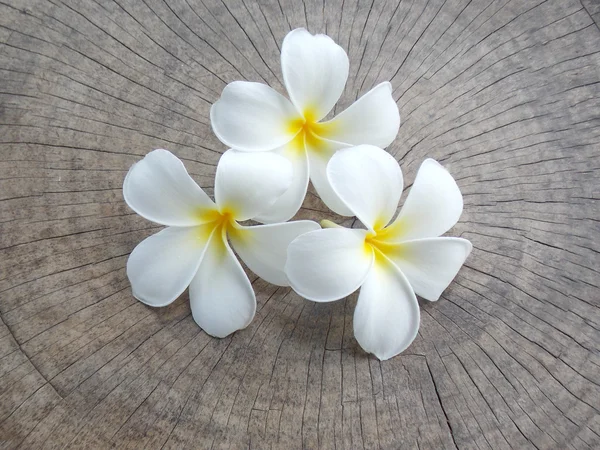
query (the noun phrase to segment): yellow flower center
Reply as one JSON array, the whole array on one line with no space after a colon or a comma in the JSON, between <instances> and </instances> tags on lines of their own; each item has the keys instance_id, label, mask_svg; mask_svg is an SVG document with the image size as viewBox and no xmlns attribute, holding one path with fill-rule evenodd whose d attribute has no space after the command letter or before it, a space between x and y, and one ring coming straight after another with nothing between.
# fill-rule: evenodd
<instances>
[{"instance_id":1,"label":"yellow flower center","mask_svg":"<svg viewBox=\"0 0 600 450\"><path fill-rule=\"evenodd\" d=\"M364 250L369 256L372 252L375 257L375 262L382 262L385 260L384 256L388 257L388 258L400 256L399 253L403 249L396 243L386 242L385 238L389 236L388 230L385 228L381 229L375 229L375 233L371 232L367 233L364 243Z\"/></svg>"},{"instance_id":2,"label":"yellow flower center","mask_svg":"<svg viewBox=\"0 0 600 450\"><path fill-rule=\"evenodd\" d=\"M229 208L224 208L220 210L214 209L198 209L195 213L196 218L204 224L197 226L197 232L199 243L202 245L207 242L213 232L216 234L222 233L224 237L227 233L238 232L235 226L236 222L234 218L236 215L233 209Z\"/></svg>"},{"instance_id":3,"label":"yellow flower center","mask_svg":"<svg viewBox=\"0 0 600 450\"><path fill-rule=\"evenodd\" d=\"M366 256L370 257L373 253L376 263L386 263L388 258L392 259L406 256L406 249L399 243L390 239L394 238L402 228L402 223L396 222L385 229L384 220L377 220L373 232L367 231L363 244L363 248ZM343 228L329 220L322 220L321 225L323 229L330 228Z\"/></svg>"},{"instance_id":4,"label":"yellow flower center","mask_svg":"<svg viewBox=\"0 0 600 450\"><path fill-rule=\"evenodd\" d=\"M325 143L319 138L326 138L332 134L336 127L334 123L318 123L317 119L316 109L308 107L303 111L302 116L291 119L288 123L288 132L296 135L291 143L291 149L298 154L305 150L309 150L319 152L324 151L326 147Z\"/></svg>"},{"instance_id":5,"label":"yellow flower center","mask_svg":"<svg viewBox=\"0 0 600 450\"><path fill-rule=\"evenodd\" d=\"M369 254L374 252L376 258L382 254L385 254L384 250L381 248L383 243L377 240L377 232L373 233L369 232L366 236L364 242L364 248L365 252Z\"/></svg>"}]
</instances>

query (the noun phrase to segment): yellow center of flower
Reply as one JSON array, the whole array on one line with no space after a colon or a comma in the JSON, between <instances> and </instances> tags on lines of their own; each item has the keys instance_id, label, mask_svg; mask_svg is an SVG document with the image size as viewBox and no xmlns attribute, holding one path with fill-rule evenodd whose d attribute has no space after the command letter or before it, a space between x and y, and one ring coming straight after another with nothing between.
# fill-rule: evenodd
<instances>
[{"instance_id":1,"label":"yellow center of flower","mask_svg":"<svg viewBox=\"0 0 600 450\"><path fill-rule=\"evenodd\" d=\"M376 262L382 259L383 256L389 253L392 249L390 244L382 241L377 238L382 238L377 231L374 233L370 232L366 235L364 243L364 249L367 254L375 253L374 254Z\"/></svg>"},{"instance_id":2,"label":"yellow center of flower","mask_svg":"<svg viewBox=\"0 0 600 450\"><path fill-rule=\"evenodd\" d=\"M236 228L236 223L235 219L236 215L234 210L230 208L222 208L221 210L213 209L198 209L194 215L199 221L203 222L203 224L197 227L198 242L202 245L205 244L213 233L218 234L222 234L224 238L227 233L237 233L242 231ZM223 239L218 239L214 242L221 241Z\"/></svg>"},{"instance_id":3,"label":"yellow center of flower","mask_svg":"<svg viewBox=\"0 0 600 450\"><path fill-rule=\"evenodd\" d=\"M367 230L363 245L363 249L367 257L374 255L376 263L385 263L389 257L390 259L406 256L406 251L401 244L394 240L398 235L402 228L402 222L396 222L385 229L385 222L381 220L377 220L373 232ZM323 229L330 228L343 228L329 220L322 220L321 225Z\"/></svg>"},{"instance_id":4,"label":"yellow center of flower","mask_svg":"<svg viewBox=\"0 0 600 450\"><path fill-rule=\"evenodd\" d=\"M321 138L328 138L335 130L337 126L333 123L318 123L316 109L308 107L303 111L302 116L292 119L288 122L287 129L290 134L296 134L291 143L290 148L294 153L299 154L305 150L309 151L320 152L326 150L326 143Z\"/></svg>"},{"instance_id":5,"label":"yellow center of flower","mask_svg":"<svg viewBox=\"0 0 600 450\"><path fill-rule=\"evenodd\" d=\"M368 232L365 238L364 245L365 252L369 255L374 254L376 263L387 261L386 257L392 260L398 258L402 258L407 256L406 252L407 250L399 241L405 227L405 223L401 220L393 222L390 226L385 227L385 222L377 221L374 227L374 232Z\"/></svg>"}]
</instances>

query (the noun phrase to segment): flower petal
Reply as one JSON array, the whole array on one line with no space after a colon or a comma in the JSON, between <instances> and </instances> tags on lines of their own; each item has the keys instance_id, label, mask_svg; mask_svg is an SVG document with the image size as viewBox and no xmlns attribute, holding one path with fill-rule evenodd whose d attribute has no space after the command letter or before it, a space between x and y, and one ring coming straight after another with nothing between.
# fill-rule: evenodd
<instances>
[{"instance_id":1,"label":"flower petal","mask_svg":"<svg viewBox=\"0 0 600 450\"><path fill-rule=\"evenodd\" d=\"M385 82L378 85L364 95L349 107L331 120L323 123L322 127L327 133L321 137L352 145L369 144L384 148L391 144L398 132L400 124L400 117L398 107L392 96L392 88L390 82Z\"/></svg>"},{"instance_id":2,"label":"flower petal","mask_svg":"<svg viewBox=\"0 0 600 450\"><path fill-rule=\"evenodd\" d=\"M230 211L235 219L241 221L253 218L273 205L281 195L287 191L292 181L292 164L285 158L273 152L250 153L232 150L228 150L221 158L218 165L215 181L215 200L221 212Z\"/></svg>"},{"instance_id":3,"label":"flower petal","mask_svg":"<svg viewBox=\"0 0 600 450\"><path fill-rule=\"evenodd\" d=\"M338 214L344 216L353 216L354 214L339 197L334 191L326 175L326 171L327 165L334 153L339 149L347 147L347 145L315 137L312 138L307 144L311 181L320 198L330 210Z\"/></svg>"},{"instance_id":4,"label":"flower petal","mask_svg":"<svg viewBox=\"0 0 600 450\"><path fill-rule=\"evenodd\" d=\"M366 226L371 230L378 230L386 226L395 213L402 192L403 182L401 170L397 162L391 155L380 148L368 145L362 145L338 151L331 159L327 167L327 177L335 193L358 218Z\"/></svg>"},{"instance_id":5,"label":"flower petal","mask_svg":"<svg viewBox=\"0 0 600 450\"><path fill-rule=\"evenodd\" d=\"M360 287L373 263L373 251L365 246L364 240L366 236L366 230L337 228L312 231L302 235L294 240L288 247L288 257L285 270L292 287L298 294L310 300L321 302L337 300L347 296Z\"/></svg>"},{"instance_id":6,"label":"flower petal","mask_svg":"<svg viewBox=\"0 0 600 450\"><path fill-rule=\"evenodd\" d=\"M147 154L143 159L132 166L125 178L123 186L123 195L128 206L141 216L153 222L170 226L192 226L207 222L210 219L203 219L202 211L213 210L217 207L208 196L189 175L181 161L168 150L158 149Z\"/></svg>"},{"instance_id":7,"label":"flower petal","mask_svg":"<svg viewBox=\"0 0 600 450\"><path fill-rule=\"evenodd\" d=\"M211 125L216 136L226 145L239 150L250 151L265 151L275 149L290 141L299 130L290 125L298 118L298 113L290 101L269 86L260 83L236 81L225 87L219 100L212 105L210 112Z\"/></svg>"},{"instance_id":8,"label":"flower petal","mask_svg":"<svg viewBox=\"0 0 600 450\"><path fill-rule=\"evenodd\" d=\"M282 43L281 58L283 76L290 98L296 107L305 117L315 121L320 120L328 114L340 97L347 80L349 68L349 61L346 52L329 37L325 35L311 35L306 29L300 28L289 32Z\"/></svg>"},{"instance_id":9,"label":"flower petal","mask_svg":"<svg viewBox=\"0 0 600 450\"><path fill-rule=\"evenodd\" d=\"M156 307L165 306L173 302L188 286L194 277L199 267L210 236L214 228L213 223L196 227L169 227L147 238L137 245L130 255L127 262L127 275L131 284L134 297L146 304Z\"/></svg>"},{"instance_id":10,"label":"flower petal","mask_svg":"<svg viewBox=\"0 0 600 450\"><path fill-rule=\"evenodd\" d=\"M239 226L229 232L229 237L236 252L248 267L256 274L270 283L280 286L289 286L289 282L285 274L284 269L287 257L287 248L294 239L303 234L321 228L315 221L296 221L277 224L253 226Z\"/></svg>"},{"instance_id":11,"label":"flower petal","mask_svg":"<svg viewBox=\"0 0 600 450\"><path fill-rule=\"evenodd\" d=\"M361 347L381 360L386 360L401 353L410 345L417 335L420 321L420 314L418 302L408 281L402 273L390 262L382 263L378 262L373 267L361 288L354 314L354 335Z\"/></svg>"},{"instance_id":12,"label":"flower petal","mask_svg":"<svg viewBox=\"0 0 600 450\"><path fill-rule=\"evenodd\" d=\"M193 317L197 324L209 335L222 338L238 330L246 327L253 319L256 308L256 302L255 295L249 280L222 233L215 233L212 238L196 275L190 285L190 303Z\"/></svg>"},{"instance_id":13,"label":"flower petal","mask_svg":"<svg viewBox=\"0 0 600 450\"><path fill-rule=\"evenodd\" d=\"M443 234L455 225L460 217L463 207L463 200L459 189L454 179L446 169L433 159L426 159L419 168L415 181L403 206L396 220L385 230L381 237L389 242L399 242L408 240L432 237L437 237Z\"/></svg>"},{"instance_id":14,"label":"flower petal","mask_svg":"<svg viewBox=\"0 0 600 450\"><path fill-rule=\"evenodd\" d=\"M301 207L306 195L309 178L309 166L307 154L303 147L298 148L299 144L295 141L274 152L288 159L292 165L293 169L293 173L291 179L291 184L287 191L277 199L273 205L253 218L261 223L276 223L285 222L292 218L298 211Z\"/></svg>"},{"instance_id":15,"label":"flower petal","mask_svg":"<svg viewBox=\"0 0 600 450\"><path fill-rule=\"evenodd\" d=\"M473 245L466 239L441 237L413 240L387 247L391 251L385 253L402 272L406 277L417 295L431 301L436 301L454 278L470 253Z\"/></svg>"}]
</instances>

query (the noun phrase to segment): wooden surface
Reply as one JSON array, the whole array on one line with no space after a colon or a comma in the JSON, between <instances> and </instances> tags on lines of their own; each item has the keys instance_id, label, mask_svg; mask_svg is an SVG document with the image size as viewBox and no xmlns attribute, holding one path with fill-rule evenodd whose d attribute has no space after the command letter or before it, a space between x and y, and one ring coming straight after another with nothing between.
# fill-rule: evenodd
<instances>
[{"instance_id":1,"label":"wooden surface","mask_svg":"<svg viewBox=\"0 0 600 450\"><path fill-rule=\"evenodd\" d=\"M600 3L596 0L422 0L381 1L285 0L256 3L246 0L2 0L0 16L0 448L114 448L393 449L536 449L600 448L600 263ZM403 355L383 363L363 353L352 336L352 313L357 297L330 304L314 304L252 277L258 300L258 315L248 328L222 341L208 337L193 323L186 294L168 308L152 309L134 300L125 274L126 257L139 241L160 229L130 212L122 200L121 185L128 167L153 148L167 148L182 158L195 179L211 193L215 166L223 147L211 133L208 112L226 83L237 79L265 82L282 91L279 57L282 38L293 27L328 33L350 53L350 76L338 111L380 81L391 80L403 120L398 138L389 149L400 162L409 185L422 159L436 157L454 174L466 200L463 218L450 234L470 239L475 248L455 281L436 304L423 302L419 337ZM299 217L332 218L314 194L309 194Z\"/></svg>"}]
</instances>

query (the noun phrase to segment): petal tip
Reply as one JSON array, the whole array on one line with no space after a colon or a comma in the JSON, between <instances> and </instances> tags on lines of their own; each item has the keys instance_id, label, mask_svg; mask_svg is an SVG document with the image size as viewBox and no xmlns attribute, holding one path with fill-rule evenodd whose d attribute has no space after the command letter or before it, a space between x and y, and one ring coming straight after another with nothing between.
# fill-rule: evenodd
<instances>
[{"instance_id":1,"label":"petal tip","mask_svg":"<svg viewBox=\"0 0 600 450\"><path fill-rule=\"evenodd\" d=\"M380 86L384 86L388 88L390 95L393 91L393 87L391 83L392 82L386 81L383 82L378 85Z\"/></svg>"},{"instance_id":2,"label":"petal tip","mask_svg":"<svg viewBox=\"0 0 600 450\"><path fill-rule=\"evenodd\" d=\"M132 288L132 296L141 303L147 306L154 308L160 308L165 307L169 305L179 298L179 297L183 292L180 293L176 296L166 301L162 302L150 302ZM131 279L130 282L131 285Z\"/></svg>"},{"instance_id":3,"label":"petal tip","mask_svg":"<svg viewBox=\"0 0 600 450\"><path fill-rule=\"evenodd\" d=\"M440 163L436 160L432 158L426 158L421 164L421 166L426 165L430 165L435 167L439 167L447 171L447 169Z\"/></svg>"},{"instance_id":4,"label":"petal tip","mask_svg":"<svg viewBox=\"0 0 600 450\"><path fill-rule=\"evenodd\" d=\"M473 245L469 240L462 238L465 242L467 247L466 256L467 257L469 256L473 249Z\"/></svg>"}]
</instances>

